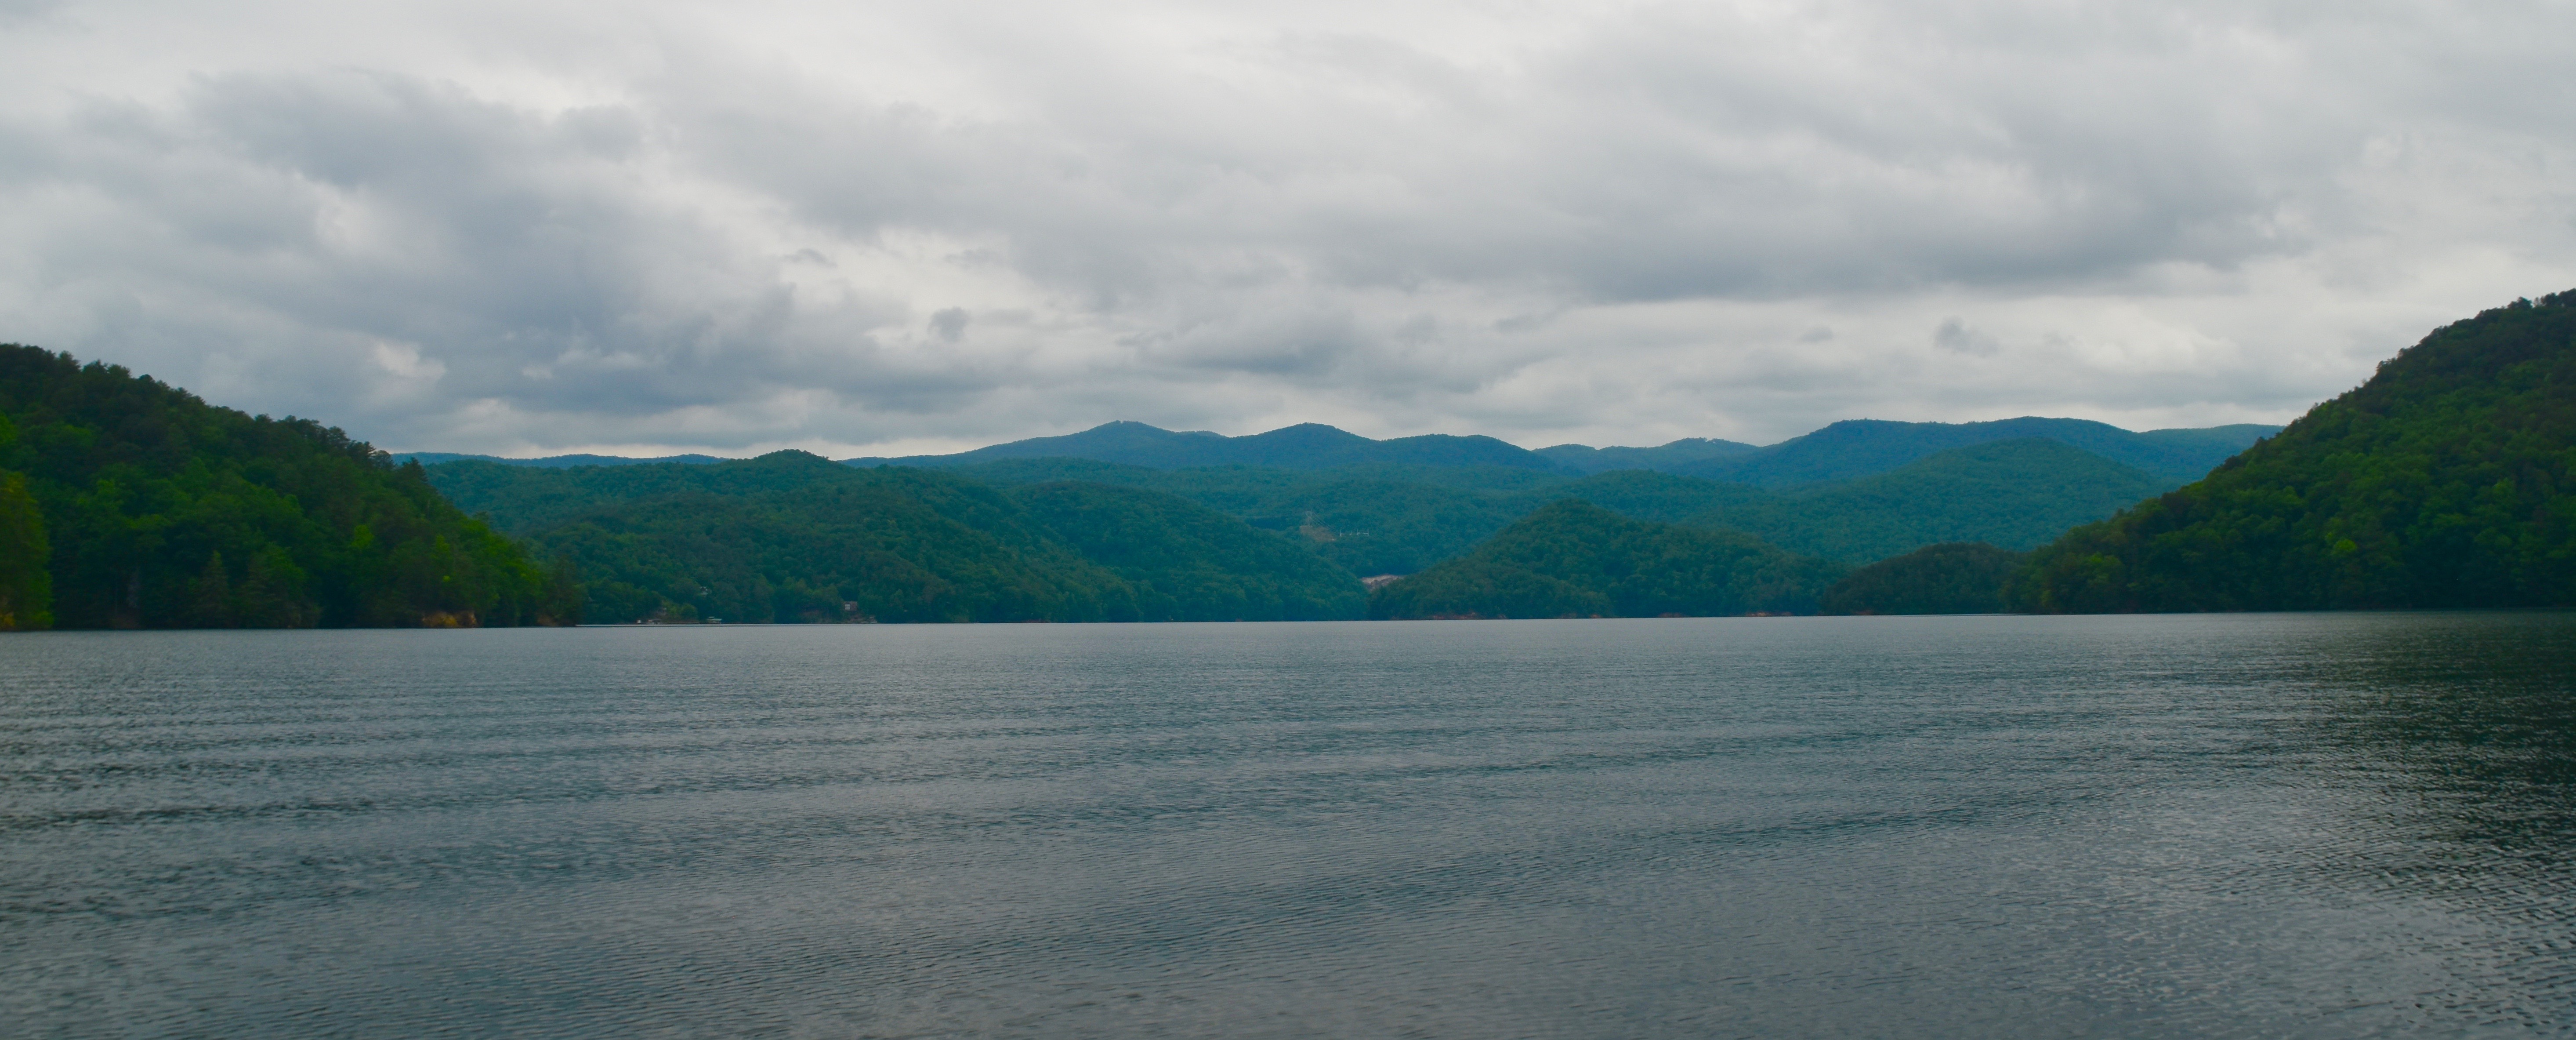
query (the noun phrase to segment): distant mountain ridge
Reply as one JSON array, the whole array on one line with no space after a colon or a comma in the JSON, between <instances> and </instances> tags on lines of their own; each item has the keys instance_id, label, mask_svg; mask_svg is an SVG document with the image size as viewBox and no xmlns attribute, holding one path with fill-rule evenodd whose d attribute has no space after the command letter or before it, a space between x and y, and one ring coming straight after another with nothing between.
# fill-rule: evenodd
<instances>
[{"instance_id":1,"label":"distant mountain ridge","mask_svg":"<svg viewBox=\"0 0 2576 1040\"><path fill-rule=\"evenodd\" d=\"M1305 423L1236 438L1205 431L1173 432L1139 422L1118 421L1064 436L1026 439L953 454L845 460L856 466L894 465L921 468L944 468L1017 458L1066 457L1166 469L1235 465L1290 469L1322 469L1374 463L1439 466L1495 466L1549 470L1559 468L1550 458L1488 436L1431 434L1378 441L1319 423Z\"/></svg>"},{"instance_id":2,"label":"distant mountain ridge","mask_svg":"<svg viewBox=\"0 0 2576 1040\"><path fill-rule=\"evenodd\" d=\"M508 458L485 455L436 452L396 453L390 457L395 464L416 461L425 466L462 461L476 461L518 466L545 468L567 468L579 466L615 466L670 463L693 464L708 464L732 460L720 457L701 454L688 454L645 458L588 454L571 454L523 459Z\"/></svg>"},{"instance_id":3,"label":"distant mountain ridge","mask_svg":"<svg viewBox=\"0 0 2576 1040\"><path fill-rule=\"evenodd\" d=\"M2153 475L2181 481L2197 479L2228 458L2281 429L2276 426L2248 424L2135 432L2091 420L2026 417L1971 423L1917 423L1876 420L1842 420L1802 436L1751 451L1708 458L1662 469L1680 475L1772 487L1840 481L1885 472L1941 451L1998 441L2040 438L2056 441Z\"/></svg>"},{"instance_id":4,"label":"distant mountain ridge","mask_svg":"<svg viewBox=\"0 0 2576 1040\"><path fill-rule=\"evenodd\" d=\"M948 469L1030 459L1074 459L1163 470L1237 466L1306 471L1372 466L1443 469L1488 467L1580 476L1627 470L1645 470L1774 488L1834 482L1888 472L1945 450L2003 441L2037 438L2055 441L2177 483L2194 479L2280 428L2257 424L2135 432L2088 420L2026 417L1999 421L1950 424L1847 419L1777 444L1762 446L1711 438L1686 438L1655 447L1601 447L1566 443L1531 451L1488 436L1435 434L1378 440L1312 422L1244 436L1168 430L1133 421L1110 422L1073 434L1019 440L951 454L852 458L844 465ZM696 453L647 459L581 454L524 459L418 451L394 456L431 465L465 460L547 468L665 463L712 463L726 460Z\"/></svg>"},{"instance_id":5,"label":"distant mountain ridge","mask_svg":"<svg viewBox=\"0 0 2576 1040\"><path fill-rule=\"evenodd\" d=\"M1777 487L1844 480L1890 471L1943 450L2031 437L2053 440L2166 479L2191 480L2281 428L2262 424L2132 431L2090 420L2025 417L1974 423L1917 423L1880 420L1845 420L1768 447L1710 438L1688 438L1649 448L1558 445L1532 451L1486 436L1425 435L1379 441L1314 422L1236 438L1203 431L1175 432L1132 421L1111 422L1076 434L1021 440L953 454L844 460L850 465L946 468L1015 459L1072 458L1164 469L1235 465L1312 470L1375 464L1418 466L1499 466L1586 475L1612 471L1642 469L1728 482Z\"/></svg>"},{"instance_id":6,"label":"distant mountain ridge","mask_svg":"<svg viewBox=\"0 0 2576 1040\"><path fill-rule=\"evenodd\" d=\"M1686 438L1651 448L1613 446L1597 448L1578 444L1566 444L1537 449L1536 453L1555 462L1560 466L1586 475L1617 470L1638 469L1664 471L1689 463L1759 451L1755 445L1713 438Z\"/></svg>"}]
</instances>

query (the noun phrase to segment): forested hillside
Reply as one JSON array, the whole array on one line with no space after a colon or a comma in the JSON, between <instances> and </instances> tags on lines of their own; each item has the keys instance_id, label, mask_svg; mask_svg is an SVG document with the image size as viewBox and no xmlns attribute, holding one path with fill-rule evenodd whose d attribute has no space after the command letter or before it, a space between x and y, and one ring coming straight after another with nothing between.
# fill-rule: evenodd
<instances>
[{"instance_id":1,"label":"forested hillside","mask_svg":"<svg viewBox=\"0 0 2576 1040\"><path fill-rule=\"evenodd\" d=\"M0 601L13 627L241 627L513 625L576 621L581 607L569 578L542 570L510 542L443 500L417 465L395 466L369 446L309 420L260 418L207 404L182 391L118 368L26 346L0 346Z\"/></svg>"},{"instance_id":2,"label":"forested hillside","mask_svg":"<svg viewBox=\"0 0 2576 1040\"><path fill-rule=\"evenodd\" d=\"M708 465L643 464L562 468L461 461L433 467L431 479L459 504L581 566L599 619L900 620L1350 617L1360 609L1353 576L1425 574L1484 552L1508 528L1559 500L1585 502L1630 520L1753 536L1724 538L1856 566L1948 541L2027 548L2177 483L2069 445L2064 437L2092 437L2136 450L2173 440L2202 453L2254 437L2250 429L2133 434L2098 424L2028 420L2064 436L1993 439L2021 425L1841 424L1773 464L1864 470L1860 477L1766 488L1625 467L1577 477L1575 469L1751 457L1762 452L1725 441L1683 441L1655 449L1552 448L1536 455L1480 438L1418 438L1379 442L1313 424L1246 438L1174 433L1130 422L902 466L856 467L794 452ZM1741 605L1716 592L1686 612L1740 613L1790 607ZM1574 598L1559 612L1628 612L1634 602ZM1275 464L1170 465L1205 458L1262 459ZM1082 451L1140 461L1021 454L1041 450ZM999 504L976 520L956 512L969 499ZM1437 580L1502 573L1459 563ZM858 522L867 508L886 520L874 530ZM1592 533L1633 539L1635 529L1611 527ZM1428 580L1399 596L1432 596ZM1944 437L1965 445L1921 451ZM1818 584L1798 601L1811 611Z\"/></svg>"},{"instance_id":3,"label":"forested hillside","mask_svg":"<svg viewBox=\"0 0 2576 1040\"><path fill-rule=\"evenodd\" d=\"M1890 471L1937 453L1986 443L2037 438L2054 441L2175 483L2193 479L2278 428L2251 424L2205 428L2134 432L2088 420L2027 417L1987 422L1959 423L1920 423L1873 420L1842 420L1810 433L1749 452L1729 454L1669 467L1679 474L1767 487L1784 487L1854 479Z\"/></svg>"},{"instance_id":4,"label":"forested hillside","mask_svg":"<svg viewBox=\"0 0 2576 1040\"><path fill-rule=\"evenodd\" d=\"M946 471L1001 485L1066 479L1152 488L1176 494L1273 530L1298 533L1316 552L1359 574L1409 574L1464 553L1524 515L1560 498L1586 501L1632 518L1744 531L1791 550L1859 564L1947 541L1983 541L2021 550L2044 544L2074 525L2097 520L2176 484L2052 440L2034 438L1981 444L1939 452L1883 474L1780 491L1641 470L1615 470L1575 479L1518 469L1353 468L1313 471L1234 467L1164 470L1071 459L1012 460Z\"/></svg>"},{"instance_id":5,"label":"forested hillside","mask_svg":"<svg viewBox=\"0 0 2576 1040\"><path fill-rule=\"evenodd\" d=\"M1685 518L1692 525L1748 531L1789 549L1858 564L1899 555L1924 546L1946 542L1982 542L2023 551L2051 541L2075 525L2101 519L2177 484L2051 439L2027 438L1985 443L1938 452L1887 473L1714 506Z\"/></svg>"},{"instance_id":6,"label":"forested hillside","mask_svg":"<svg viewBox=\"0 0 2576 1040\"><path fill-rule=\"evenodd\" d=\"M2146 501L2110 520L2076 529L2037 553L2015 581L2013 603L2023 610L2073 612L2576 606L2576 364L2576 291L2512 304L2438 330L2390 360L2364 385L2324 404L2199 482Z\"/></svg>"},{"instance_id":7,"label":"forested hillside","mask_svg":"<svg viewBox=\"0 0 2576 1040\"><path fill-rule=\"evenodd\" d=\"M1703 616L1815 612L1819 595L1841 575L1841 568L1829 562L1790 554L1748 535L1630 519L1586 503L1568 500L1550 504L1502 531L1465 556L1379 588L1370 598L1370 617L1390 619L1462 617L1505 618Z\"/></svg>"},{"instance_id":8,"label":"forested hillside","mask_svg":"<svg viewBox=\"0 0 2576 1040\"><path fill-rule=\"evenodd\" d=\"M587 582L593 620L866 621L996 621L1293 620L1359 617L1366 602L1356 576L1279 535L1177 496L1142 489L1054 482L1003 488L937 471L892 467L857 469L792 450L738 462L545 469L466 462L437 466L437 480L449 494L577 566Z\"/></svg>"},{"instance_id":9,"label":"forested hillside","mask_svg":"<svg viewBox=\"0 0 2576 1040\"><path fill-rule=\"evenodd\" d=\"M1861 567L1830 588L1819 600L1821 613L1842 615L1865 614L1899 615L2000 613L2006 609L2004 586L2025 555L1982 543L1943 543Z\"/></svg>"},{"instance_id":10,"label":"forested hillside","mask_svg":"<svg viewBox=\"0 0 2576 1040\"><path fill-rule=\"evenodd\" d=\"M1318 620L1358 618L1365 611L1365 595L1354 574L1310 553L1291 541L1180 497L1148 490L1082 483L1049 483L1013 489L1004 494L1054 537L1131 583L1139 592L1139 617L1176 620Z\"/></svg>"},{"instance_id":11,"label":"forested hillside","mask_svg":"<svg viewBox=\"0 0 2576 1040\"><path fill-rule=\"evenodd\" d=\"M1758 451L1755 445L1713 438L1685 438L1654 447L1594 447L1577 444L1566 444L1537 449L1536 453L1549 459L1562 468L1585 475L1615 470L1666 470L1704 460Z\"/></svg>"},{"instance_id":12,"label":"forested hillside","mask_svg":"<svg viewBox=\"0 0 2576 1040\"><path fill-rule=\"evenodd\" d=\"M1545 501L1532 490L1561 487L1569 481L1560 474L1521 468L1360 466L1313 471L1237 466L1165 470L1073 459L1032 459L988 463L946 471L1001 486L1068 480L1146 488L1177 495L1303 542L1310 551L1360 575L1411 573L1460 554Z\"/></svg>"}]
</instances>

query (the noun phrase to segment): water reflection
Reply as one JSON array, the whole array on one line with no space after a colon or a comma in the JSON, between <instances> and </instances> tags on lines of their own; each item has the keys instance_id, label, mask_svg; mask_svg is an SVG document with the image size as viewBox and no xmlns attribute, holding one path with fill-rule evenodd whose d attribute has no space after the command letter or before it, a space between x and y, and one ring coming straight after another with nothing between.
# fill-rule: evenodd
<instances>
[{"instance_id":1,"label":"water reflection","mask_svg":"<svg viewBox=\"0 0 2576 1040\"><path fill-rule=\"evenodd\" d=\"M2446 845L2478 842L2502 852L2561 848L2576 829L2576 677L2576 625L2567 614L2431 615L2381 617L2381 624L2320 656L2316 679L2322 695L2312 722L2321 744L2338 752L2327 773L2333 783L2381 787L2397 820Z\"/></svg>"}]
</instances>

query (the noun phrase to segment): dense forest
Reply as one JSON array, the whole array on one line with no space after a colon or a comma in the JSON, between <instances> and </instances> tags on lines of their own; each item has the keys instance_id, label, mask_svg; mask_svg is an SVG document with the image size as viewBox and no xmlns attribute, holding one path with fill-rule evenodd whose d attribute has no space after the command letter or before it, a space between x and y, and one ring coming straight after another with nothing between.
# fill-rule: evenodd
<instances>
[{"instance_id":1,"label":"dense forest","mask_svg":"<svg viewBox=\"0 0 2576 1040\"><path fill-rule=\"evenodd\" d=\"M2004 587L2026 555L1981 543L1943 543L1858 568L1828 590L1819 600L1819 612L1833 615L1876 614L1895 615L2000 613L2006 610Z\"/></svg>"},{"instance_id":2,"label":"dense forest","mask_svg":"<svg viewBox=\"0 0 2576 1040\"><path fill-rule=\"evenodd\" d=\"M2053 540L2073 526L2111 516L2124 507L2173 487L2176 483L2050 439L2028 438L1984 443L1937 452L1884 473L1714 506L1684 519L1692 525L1752 532L1787 548L1855 564L1884 559L1929 545L1956 541L1983 542L2013 549L2029 549Z\"/></svg>"},{"instance_id":3,"label":"dense forest","mask_svg":"<svg viewBox=\"0 0 2576 1040\"><path fill-rule=\"evenodd\" d=\"M148 377L29 346L0 346L0 613L9 627L243 627L520 625L577 622L581 607L570 575L540 568L514 544L444 500L417 465L396 466L368 445L310 420L256 417L208 404Z\"/></svg>"},{"instance_id":4,"label":"dense forest","mask_svg":"<svg viewBox=\"0 0 2576 1040\"><path fill-rule=\"evenodd\" d=\"M454 501L582 569L596 619L898 620L1341 617L1360 611L1349 575L1414 575L1468 556L1514 523L1559 500L1583 501L1629 519L1743 534L1801 554L1855 566L1942 542L1977 541L2023 550L2175 483L2047 438L1986 440L1897 461L1882 438L1866 442L1894 467L1850 480L1769 489L1632 468L1581 475L1529 466L1376 461L1303 469L1238 464L1161 468L1093 459L1007 456L933 468L838 466L799 452L719 465L654 464L564 468L458 462L433 466L430 479ZM1009 521L941 519L940 509L917 509L901 526L914 549L849 559L871 537L851 527L854 505L824 508L808 487L832 483L887 488L899 479L921 501L960 501L970 486L1025 514ZM1149 449L1177 436L1129 423L1093 433L1137 440ZM918 574L890 562L906 552L922 553ZM1723 442L1699 442L1689 451L1735 451ZM691 527L690 516L725 522Z\"/></svg>"},{"instance_id":5,"label":"dense forest","mask_svg":"<svg viewBox=\"0 0 2576 1040\"><path fill-rule=\"evenodd\" d=\"M2020 550L2042 545L2076 524L2097 520L2177 484L2052 440L2028 437L1945 450L1852 480L1780 489L1725 483L1641 469L1616 470L1575 478L1524 469L1361 467L1298 471L1236 466L1166 470L1073 459L1009 460L944 471L1002 486L1062 479L1150 488L1176 494L1274 530L1299 533L1324 557L1362 575L1413 573L1468 552L1474 545L1551 501L1582 500L1632 518L1746 532L1798 552L1857 565L1948 541L1982 541ZM466 490L456 490L476 508L492 508Z\"/></svg>"},{"instance_id":6,"label":"dense forest","mask_svg":"<svg viewBox=\"0 0 2576 1040\"><path fill-rule=\"evenodd\" d=\"M2576 350L2576 291L2490 310L2439 330L2385 363L2366 384L2323 404L2198 482L2139 504L2114 518L2078 528L2036 553L2014 580L2010 601L2018 610L2080 612L2576 606Z\"/></svg>"},{"instance_id":7,"label":"dense forest","mask_svg":"<svg viewBox=\"0 0 2576 1040\"><path fill-rule=\"evenodd\" d=\"M1583 502L1568 500L1551 504L1509 526L1466 556L1377 588L1369 603L1369 616L1382 619L1718 616L1758 613L1815 613L1819 595L1842 574L1839 565L1788 553L1749 535L1631 519Z\"/></svg>"},{"instance_id":8,"label":"dense forest","mask_svg":"<svg viewBox=\"0 0 2576 1040\"><path fill-rule=\"evenodd\" d=\"M576 566L587 580L593 621L723 620L761 622L1299 620L1360 617L1366 604L1358 578L1298 543L1182 497L1139 488L1054 481L1003 488L937 471L895 467L857 469L792 450L741 462L543 469L465 462L437 466L440 484L503 527Z\"/></svg>"}]
</instances>

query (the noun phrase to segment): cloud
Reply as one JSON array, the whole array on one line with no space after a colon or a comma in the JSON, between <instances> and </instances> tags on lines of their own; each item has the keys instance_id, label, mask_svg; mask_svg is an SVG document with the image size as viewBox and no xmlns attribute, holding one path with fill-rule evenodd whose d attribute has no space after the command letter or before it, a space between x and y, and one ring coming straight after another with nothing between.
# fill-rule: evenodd
<instances>
[{"instance_id":1,"label":"cloud","mask_svg":"<svg viewBox=\"0 0 2576 1040\"><path fill-rule=\"evenodd\" d=\"M1943 320L1932 336L1933 346L1952 353L1984 358L1990 358L2001 352L2002 345L1992 337L1969 327L1955 316Z\"/></svg>"},{"instance_id":2,"label":"cloud","mask_svg":"<svg viewBox=\"0 0 2576 1040\"><path fill-rule=\"evenodd\" d=\"M1887 3L1370 6L1321 3L1224 12L1183 5L749 5L718 16L682 5L411 5L349 13L256 2L212 12L180 4L36 4L0 43L25 89L0 102L0 335L120 361L249 409L315 415L392 447L506 451L637 445L729 451L987 443L1125 418L1238 433L1314 419L1377 435L1483 431L1530 443L1784 438L1835 418L1979 419L2038 412L2143 425L2285 419L2439 323L2507 299L2576 285L2576 199L2563 189L2570 73L2552 49L2576 13L2537 2L2457 11L2394 5Z\"/></svg>"}]
</instances>

